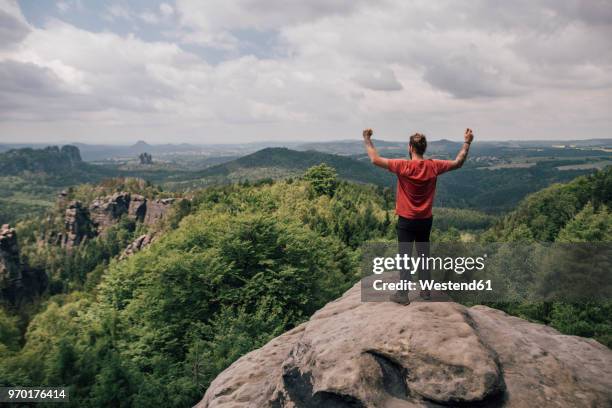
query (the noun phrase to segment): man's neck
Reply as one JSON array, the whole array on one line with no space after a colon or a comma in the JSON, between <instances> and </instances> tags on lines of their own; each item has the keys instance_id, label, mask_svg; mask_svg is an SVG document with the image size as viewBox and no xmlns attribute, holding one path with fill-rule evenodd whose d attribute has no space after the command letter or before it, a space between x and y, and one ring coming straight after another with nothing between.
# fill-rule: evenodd
<instances>
[{"instance_id":1,"label":"man's neck","mask_svg":"<svg viewBox=\"0 0 612 408\"><path fill-rule=\"evenodd\" d=\"M414 160L420 161L424 160L423 156L414 154L413 153L411 159Z\"/></svg>"}]
</instances>

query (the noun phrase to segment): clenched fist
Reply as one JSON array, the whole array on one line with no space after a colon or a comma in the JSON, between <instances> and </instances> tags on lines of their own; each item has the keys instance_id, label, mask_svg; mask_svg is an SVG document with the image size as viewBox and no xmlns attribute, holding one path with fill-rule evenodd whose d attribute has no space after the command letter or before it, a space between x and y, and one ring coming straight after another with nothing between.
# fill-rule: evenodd
<instances>
[{"instance_id":1,"label":"clenched fist","mask_svg":"<svg viewBox=\"0 0 612 408\"><path fill-rule=\"evenodd\" d=\"M367 140L368 139L370 139L373 134L373 130L369 128L364 130L363 131L363 138Z\"/></svg>"},{"instance_id":2,"label":"clenched fist","mask_svg":"<svg viewBox=\"0 0 612 408\"><path fill-rule=\"evenodd\" d=\"M474 136L472 130L469 128L467 128L464 135L464 142L467 143L472 143Z\"/></svg>"}]
</instances>

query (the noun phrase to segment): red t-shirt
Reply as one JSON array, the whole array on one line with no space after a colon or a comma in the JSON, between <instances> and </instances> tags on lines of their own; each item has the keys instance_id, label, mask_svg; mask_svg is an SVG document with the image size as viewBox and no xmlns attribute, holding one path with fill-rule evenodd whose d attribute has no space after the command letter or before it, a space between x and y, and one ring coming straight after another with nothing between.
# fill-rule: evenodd
<instances>
[{"instance_id":1,"label":"red t-shirt","mask_svg":"<svg viewBox=\"0 0 612 408\"><path fill-rule=\"evenodd\" d=\"M423 160L390 159L388 162L388 170L396 174L398 179L396 197L396 214L406 218L417 219L429 218L432 217L432 209L435 193L437 176L450 170L452 165L452 161L446 160L433 160L431 159Z\"/></svg>"}]
</instances>

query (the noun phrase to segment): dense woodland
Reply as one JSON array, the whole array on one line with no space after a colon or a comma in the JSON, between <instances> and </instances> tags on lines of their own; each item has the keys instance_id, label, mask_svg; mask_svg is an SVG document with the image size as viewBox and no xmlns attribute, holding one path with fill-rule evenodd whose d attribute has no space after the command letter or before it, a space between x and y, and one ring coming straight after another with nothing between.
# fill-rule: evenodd
<instances>
[{"instance_id":1,"label":"dense woodland","mask_svg":"<svg viewBox=\"0 0 612 408\"><path fill-rule=\"evenodd\" d=\"M189 192L160 224L150 228L126 218L101 235L70 251L41 241L40 237L61 226L60 209L50 208L47 218L24 220L16 226L24 260L45 271L51 281L45 293L33 302L17 307L5 304L0 310L0 385L70 385L71 406L105 406L148 407L158 403L163 395L166 407L188 407L200 399L212 379L237 358L309 318L319 308L340 295L360 278L360 246L369 241L393 241L395 237L394 197L391 188L345 181L329 165L317 165L294 177L278 181L267 179L215 186ZM438 208L435 213L433 239L437 241L472 240L484 242L503 241L529 242L534 241L584 242L612 240L612 216L609 209L612 196L612 168L581 177L566 184L555 184L523 199L513 211L499 218L478 211L453 208ZM491 304L518 316L549 324L565 333L593 337L610 347L612 343L611 303L531 302ZM96 186L86 185L69 190L69 197L87 202L101 194L116 191L131 191L150 196L168 195L149 183L132 183L122 180ZM142 251L119 261L118 254L136 237L155 228L161 238ZM465 199L465 207L469 207L469 193Z\"/></svg>"}]
</instances>

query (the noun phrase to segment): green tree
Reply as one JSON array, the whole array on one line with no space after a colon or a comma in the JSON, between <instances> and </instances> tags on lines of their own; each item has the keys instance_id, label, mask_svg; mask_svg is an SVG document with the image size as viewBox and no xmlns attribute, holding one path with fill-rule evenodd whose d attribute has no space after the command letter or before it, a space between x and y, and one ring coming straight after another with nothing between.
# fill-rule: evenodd
<instances>
[{"instance_id":1,"label":"green tree","mask_svg":"<svg viewBox=\"0 0 612 408\"><path fill-rule=\"evenodd\" d=\"M556 242L593 242L612 241L612 214L604 204L597 211L590 201L578 214L569 221L559 233Z\"/></svg>"},{"instance_id":2,"label":"green tree","mask_svg":"<svg viewBox=\"0 0 612 408\"><path fill-rule=\"evenodd\" d=\"M304 175L304 179L310 182L314 191L318 195L324 195L333 196L338 185L338 176L336 170L332 167L323 163L308 169Z\"/></svg>"}]
</instances>

